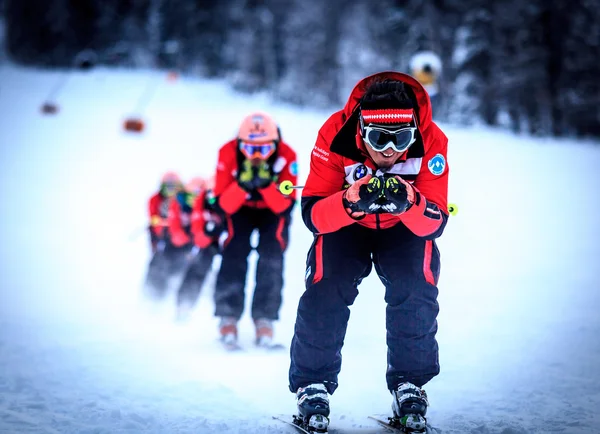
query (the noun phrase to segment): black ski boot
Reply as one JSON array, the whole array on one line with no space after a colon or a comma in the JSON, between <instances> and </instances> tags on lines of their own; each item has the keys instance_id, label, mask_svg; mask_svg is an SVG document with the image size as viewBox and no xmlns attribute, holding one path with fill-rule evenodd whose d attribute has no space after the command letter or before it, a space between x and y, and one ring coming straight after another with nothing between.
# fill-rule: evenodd
<instances>
[{"instance_id":1,"label":"black ski boot","mask_svg":"<svg viewBox=\"0 0 600 434\"><path fill-rule=\"evenodd\" d=\"M319 433L326 433L329 423L328 417L330 413L328 392L325 385L321 383L315 383L304 387L300 387L297 391L297 397L298 415L294 417L294 423L308 431Z\"/></svg>"},{"instance_id":2,"label":"black ski boot","mask_svg":"<svg viewBox=\"0 0 600 434\"><path fill-rule=\"evenodd\" d=\"M392 408L394 416L390 420L390 424L402 429L406 432L413 433L425 433L427 425L425 417L428 406L427 396L424 390L408 382L399 385L397 389L392 392L393 396L393 401Z\"/></svg>"}]
</instances>

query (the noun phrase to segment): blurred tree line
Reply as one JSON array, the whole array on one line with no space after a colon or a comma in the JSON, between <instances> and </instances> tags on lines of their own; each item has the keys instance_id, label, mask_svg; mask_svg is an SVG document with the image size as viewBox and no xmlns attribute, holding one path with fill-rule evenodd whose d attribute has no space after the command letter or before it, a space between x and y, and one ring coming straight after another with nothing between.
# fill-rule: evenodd
<instances>
[{"instance_id":1,"label":"blurred tree line","mask_svg":"<svg viewBox=\"0 0 600 434\"><path fill-rule=\"evenodd\" d=\"M515 131L539 135L600 136L600 8L596 0L445 0L185 0L0 0L6 23L5 48L13 60L23 64L43 66L70 66L87 56L100 63L139 67L173 68L207 77L226 77L239 91L270 91L279 99L301 105L324 106L343 103L356 81L368 74L389 69L407 72L411 56L422 49L438 53L443 62L437 118L453 123L509 126Z\"/></svg>"}]
</instances>

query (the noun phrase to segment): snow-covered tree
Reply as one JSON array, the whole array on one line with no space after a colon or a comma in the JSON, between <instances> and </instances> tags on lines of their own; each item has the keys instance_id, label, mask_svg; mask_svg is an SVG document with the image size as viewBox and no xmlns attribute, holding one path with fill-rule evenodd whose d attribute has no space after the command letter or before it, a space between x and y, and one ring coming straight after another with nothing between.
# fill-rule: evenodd
<instances>
[{"instance_id":1,"label":"snow-covered tree","mask_svg":"<svg viewBox=\"0 0 600 434\"><path fill-rule=\"evenodd\" d=\"M403 19L403 13L394 7L393 2L389 0L381 0L375 9L372 4L365 2L357 2L347 9L341 21L341 37L339 43L338 53L340 85L338 94L341 100L345 100L351 90L359 80L371 74L385 70L394 69L402 57L398 49L390 38L393 29L397 22ZM381 10L387 10L386 14L382 16Z\"/></svg>"},{"instance_id":2,"label":"snow-covered tree","mask_svg":"<svg viewBox=\"0 0 600 434\"><path fill-rule=\"evenodd\" d=\"M339 102L338 90L339 86L339 48L341 19L344 14L344 2L340 0L333 0L326 2L319 0L290 0L282 36L283 44L285 48L283 55L285 66L285 71L277 87L278 96L286 101L304 105L325 106Z\"/></svg>"},{"instance_id":3,"label":"snow-covered tree","mask_svg":"<svg viewBox=\"0 0 600 434\"><path fill-rule=\"evenodd\" d=\"M486 7L487 0L471 0L463 15L462 20L454 36L453 56L451 65L454 71L454 82L451 90L448 95L449 102L447 108L448 120L452 122L469 125L482 122L493 123L495 115L495 99L493 95L493 86L491 82L492 52L492 14L490 9Z\"/></svg>"},{"instance_id":4,"label":"snow-covered tree","mask_svg":"<svg viewBox=\"0 0 600 434\"><path fill-rule=\"evenodd\" d=\"M566 27L563 31L561 56L562 62L560 84L557 89L552 89L555 93L556 104L560 107L561 116L560 129L569 134L600 136L600 15L600 9L597 2L590 0L578 0L569 3L570 12L566 21Z\"/></svg>"}]
</instances>

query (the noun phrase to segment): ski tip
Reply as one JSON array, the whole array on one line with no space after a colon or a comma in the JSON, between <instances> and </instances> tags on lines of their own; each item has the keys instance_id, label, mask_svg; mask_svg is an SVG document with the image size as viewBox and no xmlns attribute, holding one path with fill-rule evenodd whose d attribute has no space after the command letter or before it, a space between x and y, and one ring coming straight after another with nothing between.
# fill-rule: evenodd
<instances>
[{"instance_id":1,"label":"ski tip","mask_svg":"<svg viewBox=\"0 0 600 434\"><path fill-rule=\"evenodd\" d=\"M229 352L240 352L244 350L239 344L223 344L224 349Z\"/></svg>"},{"instance_id":2,"label":"ski tip","mask_svg":"<svg viewBox=\"0 0 600 434\"><path fill-rule=\"evenodd\" d=\"M262 349L268 351L277 351L286 350L287 348L286 346L282 344L277 343L275 344L263 345L259 345L255 346L259 349Z\"/></svg>"},{"instance_id":3,"label":"ski tip","mask_svg":"<svg viewBox=\"0 0 600 434\"><path fill-rule=\"evenodd\" d=\"M314 432L310 432L294 422L295 417L293 416L282 415L280 416L272 416L273 418L274 419L286 424L294 428L299 432L307 434L314 434Z\"/></svg>"},{"instance_id":4,"label":"ski tip","mask_svg":"<svg viewBox=\"0 0 600 434\"><path fill-rule=\"evenodd\" d=\"M237 341L229 342L225 342L221 339L217 339L217 342L219 346L223 349L228 352L238 352L243 350L244 349Z\"/></svg>"}]
</instances>

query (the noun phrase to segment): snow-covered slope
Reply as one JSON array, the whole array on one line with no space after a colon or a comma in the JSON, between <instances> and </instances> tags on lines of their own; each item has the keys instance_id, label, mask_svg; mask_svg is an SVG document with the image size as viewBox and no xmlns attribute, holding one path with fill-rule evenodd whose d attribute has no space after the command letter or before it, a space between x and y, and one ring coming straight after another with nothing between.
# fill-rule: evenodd
<instances>
[{"instance_id":1,"label":"snow-covered slope","mask_svg":"<svg viewBox=\"0 0 600 434\"><path fill-rule=\"evenodd\" d=\"M207 284L192 322L184 326L173 324L171 304L157 310L142 302L140 286L149 256L145 230L147 201L163 171L174 168L185 177L213 173L218 147L234 135L238 123L250 110L269 110L279 122L286 140L299 151L300 179L305 179L310 151L318 129L330 113L304 110L273 104L266 96L237 96L221 82L184 79L169 83L163 74L99 69L87 74L73 73L58 97L59 114L43 117L38 109L61 73L0 66L0 143L2 215L0 230L0 433L140 433L289 432L288 428L270 418L272 414L293 414L296 402L287 388L288 352L267 354L251 348L251 319L243 317L241 335L249 351L225 355L216 342L216 320L212 317L211 282ZM598 144L524 138L493 130L466 130L442 125L450 139L451 200L459 205L459 214L451 219L439 244L442 255L439 343L442 373L428 384L431 422L445 433L600 433L600 339L600 286L596 277L600 254L597 203L600 186L600 148ZM385 385L385 343L383 287L373 274L362 285L350 319L339 389L332 398L332 426L371 425L366 415L389 413L391 401ZM284 304L276 331L279 341L290 344L297 302L303 290L304 261L311 239L296 210L286 262ZM123 133L122 123L149 82L160 86L144 115L149 127L141 137Z\"/></svg>"}]
</instances>

